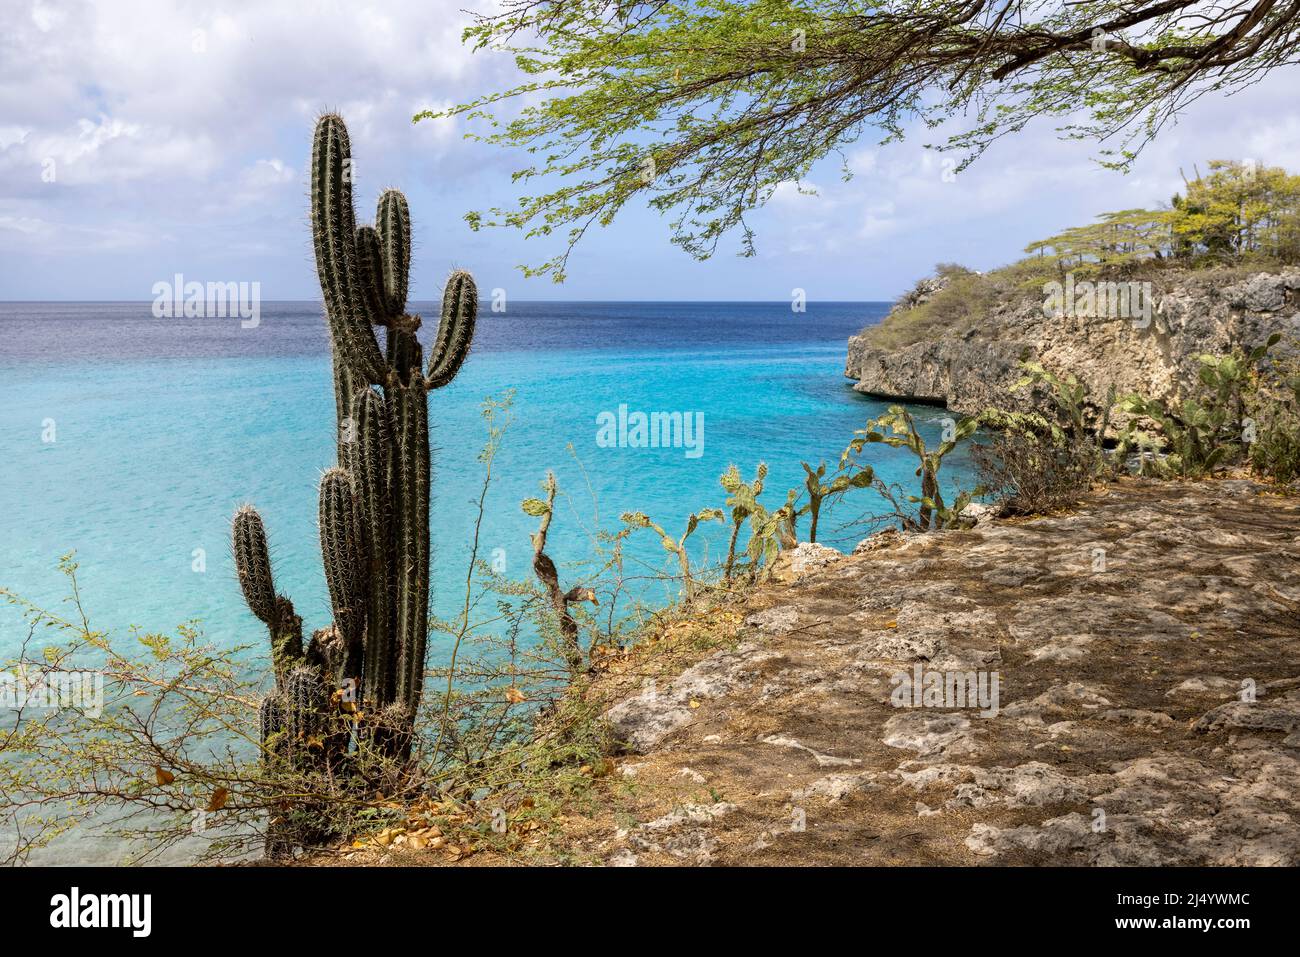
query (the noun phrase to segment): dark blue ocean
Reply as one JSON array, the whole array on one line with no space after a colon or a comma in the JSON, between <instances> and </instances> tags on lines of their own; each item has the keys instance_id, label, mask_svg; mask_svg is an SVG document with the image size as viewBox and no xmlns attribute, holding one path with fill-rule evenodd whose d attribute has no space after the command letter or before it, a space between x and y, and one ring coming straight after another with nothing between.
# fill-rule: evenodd
<instances>
[{"instance_id":1,"label":"dark blue ocean","mask_svg":"<svg viewBox=\"0 0 1300 957\"><path fill-rule=\"evenodd\" d=\"M57 602L66 592L55 566L61 553L77 551L84 606L99 629L166 631L197 617L210 637L223 644L257 641L262 631L241 600L228 545L228 520L239 503L252 502L261 510L271 539L278 589L292 597L310 629L327 623L328 607L316 536L316 482L334 455L334 414L326 336L318 302L264 303L256 328L242 328L238 319L154 319L149 303L0 303L0 583L40 602ZM675 532L691 511L724 503L717 477L733 462L749 476L760 459L771 467L765 499L774 508L804 479L799 461L835 460L856 428L885 407L854 392L842 374L847 337L885 314L885 303L810 303L805 313L793 313L788 303L519 303L481 316L475 349L455 383L431 396L430 415L436 448L434 477L435 613L450 615L461 596L481 470L476 457L485 440L482 399L514 389L514 420L499 457L481 540L484 559L498 558L512 577L529 576L531 520L518 507L552 468L566 493L552 533L551 551L562 564L588 556L593 528L617 529L620 512L639 509ZM597 417L624 404L630 411L704 413L703 447L697 458L680 448L608 448L597 445ZM822 522L822 541L851 547L864 529L837 525L877 504L864 492ZM876 471L889 480L914 482L905 454L874 445ZM23 632L12 609L0 609L0 653L11 651ZM703 527L696 554L716 557L726 534L721 526ZM637 540L638 555L658 566L666 554L649 536ZM914 410L934 438L941 409ZM949 482L967 477L960 461L944 465ZM412 310L436 316L434 303L414 303Z\"/></svg>"}]
</instances>

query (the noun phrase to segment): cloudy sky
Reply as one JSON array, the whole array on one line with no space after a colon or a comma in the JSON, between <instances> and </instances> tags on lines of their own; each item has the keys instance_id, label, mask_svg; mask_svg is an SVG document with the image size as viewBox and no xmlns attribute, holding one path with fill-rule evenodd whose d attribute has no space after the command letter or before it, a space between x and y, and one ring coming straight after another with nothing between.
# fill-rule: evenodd
<instances>
[{"instance_id":1,"label":"cloudy sky","mask_svg":"<svg viewBox=\"0 0 1300 957\"><path fill-rule=\"evenodd\" d=\"M1047 124L995 146L970 170L948 182L941 159L921 149L921 138L878 150L867 135L848 155L856 178L844 184L834 163L813 172L814 197L785 187L756 217L758 257L738 259L734 243L702 265L671 245L659 216L639 208L588 240L571 259L568 283L523 279L515 265L547 259L556 248L500 229L471 233L461 217L468 209L507 204L516 193L508 177L519 157L467 140L458 121L410 122L415 111L463 100L511 82L513 66L498 54L473 54L460 43L464 7L491 0L389 0L379 3L140 0L0 0L0 299L150 299L152 284L180 272L189 280L259 281L264 299L317 298L306 217L306 160L314 117L323 109L338 109L350 124L363 217L382 187L400 185L410 198L417 242L413 298L433 297L452 266L470 268L484 290L500 286L516 299L787 299L797 286L812 299L890 299L941 260L987 268L1012 260L1026 243L1105 210L1153 204L1179 188L1179 171L1210 158L1251 159L1300 171L1300 109L1294 105L1300 69L1290 67L1236 98L1204 98L1124 176L1096 168L1082 144L1058 142Z\"/></svg>"}]
</instances>

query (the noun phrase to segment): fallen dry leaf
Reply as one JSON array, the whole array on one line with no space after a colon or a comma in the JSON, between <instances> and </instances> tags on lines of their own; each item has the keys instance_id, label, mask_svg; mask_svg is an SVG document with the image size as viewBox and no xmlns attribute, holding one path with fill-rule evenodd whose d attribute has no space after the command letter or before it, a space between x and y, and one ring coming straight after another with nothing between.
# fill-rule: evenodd
<instances>
[{"instance_id":1,"label":"fallen dry leaf","mask_svg":"<svg viewBox=\"0 0 1300 957\"><path fill-rule=\"evenodd\" d=\"M226 804L229 796L229 791L224 787L218 786L211 797L206 810L210 812L220 811Z\"/></svg>"}]
</instances>

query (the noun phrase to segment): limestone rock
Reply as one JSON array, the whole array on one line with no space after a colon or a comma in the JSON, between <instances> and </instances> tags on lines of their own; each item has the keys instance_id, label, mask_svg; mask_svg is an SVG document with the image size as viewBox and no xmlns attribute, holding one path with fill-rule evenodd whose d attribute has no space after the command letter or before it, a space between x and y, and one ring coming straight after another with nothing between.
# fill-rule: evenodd
<instances>
[{"instance_id":1,"label":"limestone rock","mask_svg":"<svg viewBox=\"0 0 1300 957\"><path fill-rule=\"evenodd\" d=\"M789 605L780 605L754 612L747 616L744 622L746 626L765 633L776 634L787 632L799 626L800 614L796 607Z\"/></svg>"},{"instance_id":2,"label":"limestone rock","mask_svg":"<svg viewBox=\"0 0 1300 957\"><path fill-rule=\"evenodd\" d=\"M640 756L607 795L618 806L583 827L586 852L609 864L948 864L1133 866L1300 866L1300 656L1293 596L1300 596L1300 500L1234 483L1124 481L1090 494L1074 513L1007 523L994 519L960 534L877 536L877 544L804 575L796 586L759 586L746 638L647 688L620 672L609 723ZM894 673L999 672L1001 697L996 711L960 704L896 707ZM1094 572L1090 555L1098 546L1107 550L1107 571ZM699 802L706 790L715 804L679 806L684 795ZM1253 703L1236 698L1253 687Z\"/></svg>"},{"instance_id":3,"label":"limestone rock","mask_svg":"<svg viewBox=\"0 0 1300 957\"><path fill-rule=\"evenodd\" d=\"M1211 274L1170 272L1155 279L1153 293L1158 305L1146 324L1127 318L1045 315L1040 297L1025 295L996 303L973 329L891 350L875 349L863 333L849 339L845 373L859 391L879 398L940 403L956 414L975 414L990 406L1017 412L1039 409L1040 396L1030 389L1010 390L1022 374L1017 362L1027 356L1056 371L1074 373L1098 399L1114 384L1119 395L1136 392L1158 399L1181 395L1195 380L1198 354L1222 354L1237 342L1252 346L1278 331L1288 338L1300 334L1300 269L1291 267L1276 273L1259 273L1229 285ZM1112 423L1116 430L1124 424L1122 413ZM907 309L913 303L905 299L894 308Z\"/></svg>"},{"instance_id":4,"label":"limestone rock","mask_svg":"<svg viewBox=\"0 0 1300 957\"><path fill-rule=\"evenodd\" d=\"M781 552L775 562L771 573L774 580L781 582L794 582L811 573L819 571L843 558L843 554L835 549L818 543L802 542L793 548Z\"/></svg>"}]
</instances>

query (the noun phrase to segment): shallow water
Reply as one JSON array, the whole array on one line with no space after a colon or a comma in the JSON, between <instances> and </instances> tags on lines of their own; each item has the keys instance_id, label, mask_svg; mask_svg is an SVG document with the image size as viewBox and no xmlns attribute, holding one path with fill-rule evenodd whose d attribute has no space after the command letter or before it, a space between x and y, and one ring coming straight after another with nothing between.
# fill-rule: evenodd
<instances>
[{"instance_id":1,"label":"shallow water","mask_svg":"<svg viewBox=\"0 0 1300 957\"><path fill-rule=\"evenodd\" d=\"M265 303L257 328L242 329L237 319L154 319L147 303L0 303L0 515L4 516L0 583L47 606L64 598L66 581L54 569L60 554L76 550L83 602L94 627L119 632L132 625L158 632L197 617L209 638L224 646L260 641L265 632L242 603L228 543L230 515L240 503L255 502L269 529L278 590L292 597L309 630L327 623L328 605L316 538L316 482L334 457L334 412L325 329L317 303ZM434 441L434 613L450 616L460 601L482 472L476 458L486 436L480 410L483 397L514 389L514 420L500 454L481 535L482 558L504 560L507 575L528 577L534 521L519 509L551 468L573 503L559 508L548 549L561 565L590 556L586 527L616 528L621 512L640 509L675 532L691 511L724 504L718 477L732 461L749 477L759 459L771 467L765 499L772 508L804 480L800 460L834 462L856 428L886 407L854 392L842 374L847 337L888 311L885 303L811 303L806 314L792 314L788 303L512 303L504 315L484 311L473 353L454 384L431 395L430 412ZM703 413L703 446L697 458L683 448L607 448L596 442L599 415L628 411ZM822 520L822 541L852 546L864 528L836 526L878 504L868 490ZM870 452L879 476L912 487L916 481L908 454L877 445ZM45 860L114 860L118 848L85 836L65 843ZM26 633L14 609L0 607L0 656L11 653ZM719 556L727 531L720 525L704 525L694 540L697 556ZM640 535L629 547L654 565L665 565L665 553L651 535ZM937 438L942 409L916 408L928 440ZM946 482L970 481L967 462L945 463ZM445 662L446 645L434 641L430 662ZM434 303L417 303L414 310L436 315Z\"/></svg>"},{"instance_id":2,"label":"shallow water","mask_svg":"<svg viewBox=\"0 0 1300 957\"><path fill-rule=\"evenodd\" d=\"M328 607L316 544L316 481L333 456L333 403L324 326L316 303L265 304L258 328L244 329L233 319L154 319L146 303L48 304L0 303L0 507L5 529L0 582L33 599L56 602L66 591L54 564L62 553L76 550L85 605L98 628L166 630L193 617L221 644L256 639L260 629L240 598L228 544L229 515L242 502L255 502L267 523L279 589L292 597L311 628L324 624ZM801 316L784 303L516 303L503 315L484 312L474 352L455 382L431 397L430 415L436 447L433 516L435 612L455 608L482 473L475 457L485 438L480 408L483 397L515 389L514 420L501 454L482 534L485 557L504 557L508 574L528 575L530 520L518 507L552 468L577 512L561 512L551 535L557 560L586 556L589 542L576 524L596 517L585 483L591 481L602 526L616 526L621 511L641 509L672 530L694 509L723 503L717 476L733 461L749 476L760 458L770 465L767 500L774 508L803 478L799 460L835 459L853 431L884 406L854 393L842 373L846 337L887 309L883 303L815 303ZM633 411L703 413L703 454L689 458L686 448L601 448L597 443L597 416L624 404ZM877 471L889 480L913 481L907 456L877 445ZM12 651L17 634L11 612L0 612L0 653ZM725 530L705 525L697 545L715 555ZM937 435L938 409L915 410ZM852 530L836 533L833 516L822 537L854 540ZM643 554L659 562L663 552L647 536ZM960 461L946 475L962 478Z\"/></svg>"}]
</instances>

